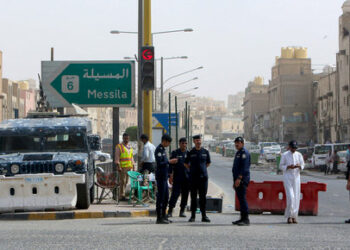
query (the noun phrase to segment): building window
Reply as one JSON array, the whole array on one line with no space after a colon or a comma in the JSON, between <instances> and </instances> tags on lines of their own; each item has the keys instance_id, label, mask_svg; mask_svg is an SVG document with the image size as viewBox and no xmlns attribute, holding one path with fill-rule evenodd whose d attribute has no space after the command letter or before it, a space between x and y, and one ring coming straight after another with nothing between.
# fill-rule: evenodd
<instances>
[{"instance_id":1,"label":"building window","mask_svg":"<svg viewBox=\"0 0 350 250\"><path fill-rule=\"evenodd\" d=\"M17 109L12 110L14 111L14 117L15 119L19 118L19 110Z\"/></svg>"}]
</instances>

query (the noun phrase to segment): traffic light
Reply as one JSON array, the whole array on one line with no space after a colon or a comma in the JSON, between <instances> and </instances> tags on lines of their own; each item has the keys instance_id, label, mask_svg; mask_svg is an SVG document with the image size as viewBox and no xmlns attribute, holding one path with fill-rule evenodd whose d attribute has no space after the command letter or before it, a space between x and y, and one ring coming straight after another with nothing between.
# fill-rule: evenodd
<instances>
[{"instance_id":1,"label":"traffic light","mask_svg":"<svg viewBox=\"0 0 350 250\"><path fill-rule=\"evenodd\" d=\"M154 47L152 46L143 46L141 50L141 70L142 90L154 90L155 88L155 64L154 51Z\"/></svg>"}]
</instances>

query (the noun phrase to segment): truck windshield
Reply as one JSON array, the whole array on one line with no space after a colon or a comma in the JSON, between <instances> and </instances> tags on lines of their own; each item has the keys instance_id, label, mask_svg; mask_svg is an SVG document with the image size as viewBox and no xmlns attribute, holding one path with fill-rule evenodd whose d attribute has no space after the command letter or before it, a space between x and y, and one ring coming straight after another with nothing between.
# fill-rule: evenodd
<instances>
[{"instance_id":1,"label":"truck windshield","mask_svg":"<svg viewBox=\"0 0 350 250\"><path fill-rule=\"evenodd\" d=\"M9 153L42 152L86 152L87 150L84 133L78 132L67 132L67 133L47 135L43 136L28 136L18 135L0 136L0 153L4 154Z\"/></svg>"}]
</instances>

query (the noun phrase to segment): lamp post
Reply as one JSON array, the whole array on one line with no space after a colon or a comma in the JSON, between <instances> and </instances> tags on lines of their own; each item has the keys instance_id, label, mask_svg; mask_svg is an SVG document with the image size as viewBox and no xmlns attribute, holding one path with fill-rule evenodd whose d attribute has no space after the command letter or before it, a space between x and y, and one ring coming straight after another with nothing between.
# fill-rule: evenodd
<instances>
[{"instance_id":1,"label":"lamp post","mask_svg":"<svg viewBox=\"0 0 350 250\"><path fill-rule=\"evenodd\" d=\"M163 100L164 93L163 88L164 90L164 85L171 80L178 77L195 71L200 70L204 68L205 67L202 66L195 68L175 75L174 75L170 77L164 81L163 80L162 76L161 79L161 112L163 112L164 103Z\"/></svg>"},{"instance_id":2,"label":"lamp post","mask_svg":"<svg viewBox=\"0 0 350 250\"><path fill-rule=\"evenodd\" d=\"M184 28L186 29L173 30L167 31L154 32L153 31L152 36L154 35L163 34L171 33L182 32L193 32L193 29L191 28ZM113 30L111 30L110 33L113 34L138 34L138 32L130 31Z\"/></svg>"},{"instance_id":3,"label":"lamp post","mask_svg":"<svg viewBox=\"0 0 350 250\"><path fill-rule=\"evenodd\" d=\"M197 77L193 77L195 78L189 79L189 80L178 83L168 88L166 91L174 88L187 83L193 81L200 79Z\"/></svg>"},{"instance_id":4,"label":"lamp post","mask_svg":"<svg viewBox=\"0 0 350 250\"><path fill-rule=\"evenodd\" d=\"M184 29L179 29L175 30L163 31L155 32L151 33L152 39L153 42L153 36L156 35L160 35L169 33L188 32L193 32L193 29L191 28L186 28ZM112 34L139 34L139 32L130 31L112 30L109 32ZM161 98L161 112L163 112L163 90L162 92L163 85L161 85L161 93L162 91ZM161 76L162 78L163 67L163 60L161 60ZM141 50L140 43L139 41L139 43L139 55ZM139 97L139 101L138 106L142 105L142 101L140 104L140 100L141 100ZM139 5L140 5L142 0L139 0ZM138 89L140 92L141 87L139 87ZM140 22L139 24L139 31L140 29ZM140 117L142 116L138 115L139 118L142 118ZM160 83L163 84L163 83L164 82ZM140 41L140 36L139 39ZM140 69L139 72L140 74ZM139 126L140 128L140 123Z\"/></svg>"},{"instance_id":5,"label":"lamp post","mask_svg":"<svg viewBox=\"0 0 350 250\"><path fill-rule=\"evenodd\" d=\"M195 87L190 89L189 89L182 92L177 93L179 94L183 94L184 93L191 92L191 91L199 89L199 87Z\"/></svg>"}]
</instances>

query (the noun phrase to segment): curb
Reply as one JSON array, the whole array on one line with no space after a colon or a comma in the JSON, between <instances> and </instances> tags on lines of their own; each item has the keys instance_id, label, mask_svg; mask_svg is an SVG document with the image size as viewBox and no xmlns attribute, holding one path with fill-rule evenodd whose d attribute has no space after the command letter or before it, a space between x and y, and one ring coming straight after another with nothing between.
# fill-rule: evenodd
<instances>
[{"instance_id":1,"label":"curb","mask_svg":"<svg viewBox=\"0 0 350 250\"><path fill-rule=\"evenodd\" d=\"M309 176L311 177L327 180L336 180L345 179L345 174L343 178L343 176L335 176L337 175L330 176L332 177L336 177L334 178L330 178L326 176L314 174L309 172L310 171L302 171L301 175Z\"/></svg>"},{"instance_id":2,"label":"curb","mask_svg":"<svg viewBox=\"0 0 350 250\"><path fill-rule=\"evenodd\" d=\"M127 211L77 211L55 212L39 212L17 213L10 213L0 214L0 220L15 220L19 221L28 220L54 220L77 219L87 219L110 218L117 218L140 217L154 217L156 214L155 208L151 210Z\"/></svg>"}]
</instances>

